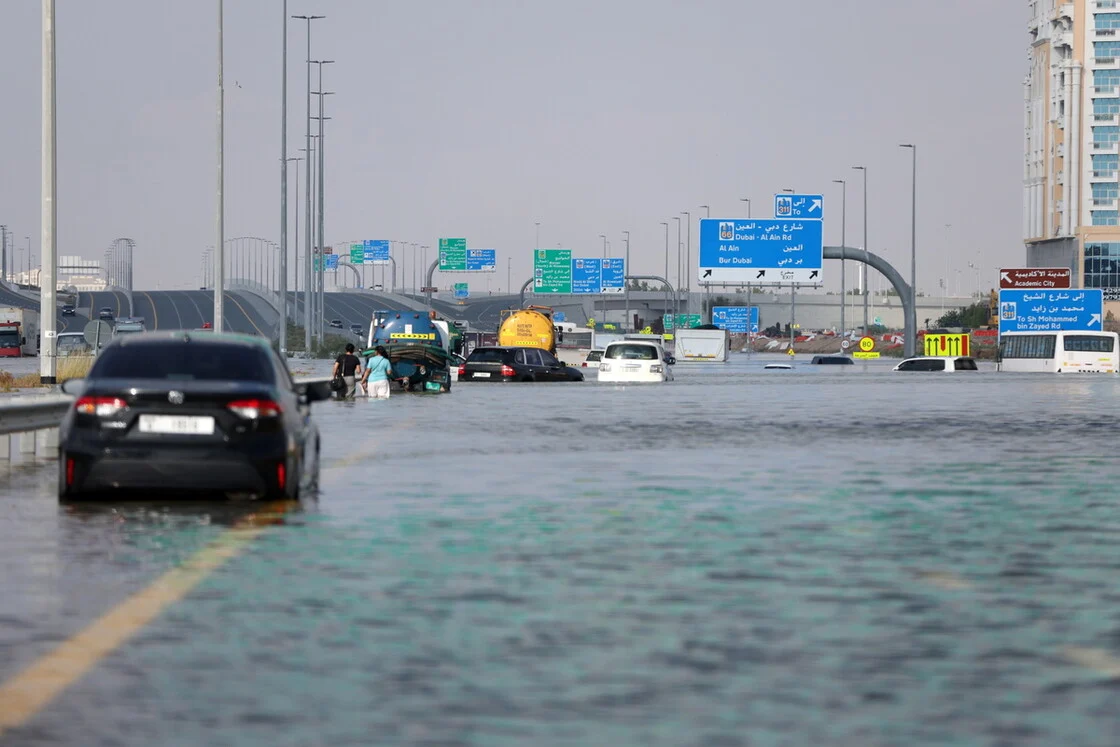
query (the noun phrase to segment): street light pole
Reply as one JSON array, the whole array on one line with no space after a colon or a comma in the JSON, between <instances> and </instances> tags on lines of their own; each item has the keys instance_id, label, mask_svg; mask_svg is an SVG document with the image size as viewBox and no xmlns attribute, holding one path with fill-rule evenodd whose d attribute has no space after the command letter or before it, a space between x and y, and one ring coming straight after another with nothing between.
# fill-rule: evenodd
<instances>
[{"instance_id":1,"label":"street light pole","mask_svg":"<svg viewBox=\"0 0 1120 747\"><path fill-rule=\"evenodd\" d=\"M56 290L57 256L56 233L57 223L56 152L55 0L42 0L43 23L42 56L42 111L41 196L42 200L41 233L40 311L43 334L40 351L40 384L52 385L56 384Z\"/></svg>"},{"instance_id":2,"label":"street light pole","mask_svg":"<svg viewBox=\"0 0 1120 747\"><path fill-rule=\"evenodd\" d=\"M846 305L846 266L845 262L846 246L846 181L839 179L832 182L841 184L842 188L842 228L841 251L841 297L840 334L842 339L846 339L847 332L846 325L845 309Z\"/></svg>"},{"instance_id":3,"label":"street light pole","mask_svg":"<svg viewBox=\"0 0 1120 747\"><path fill-rule=\"evenodd\" d=\"M540 221L535 222L536 232L535 245L534 247L535 249L540 247L539 234Z\"/></svg>"},{"instance_id":4,"label":"street light pole","mask_svg":"<svg viewBox=\"0 0 1120 747\"><path fill-rule=\"evenodd\" d=\"M224 287L224 122L224 48L223 34L224 20L223 0L218 0L218 46L217 113L218 146L217 161L217 188L216 249L214 267L214 289L213 328L219 334L224 330L223 319Z\"/></svg>"},{"instance_id":5,"label":"street light pole","mask_svg":"<svg viewBox=\"0 0 1120 747\"><path fill-rule=\"evenodd\" d=\"M325 95L333 94L333 92L324 92L322 84L322 65L327 64L332 64L334 60L311 60L312 63L318 65L318 91L313 91L319 98L319 113L317 119L319 123L318 167L317 228L317 244L321 251L322 247L326 246L324 228L324 174L325 152L325 122L328 118L324 116L323 108ZM325 271L326 257L320 253L320 259L318 277L318 302L317 306L318 318L315 325L316 333L320 340L323 339L325 319Z\"/></svg>"},{"instance_id":6,"label":"street light pole","mask_svg":"<svg viewBox=\"0 0 1120 747\"><path fill-rule=\"evenodd\" d=\"M630 290L629 283L625 276L630 273L630 231L622 231L625 237L624 278L624 292L625 298L624 302L625 308L625 322L623 328L623 332L631 330L630 305Z\"/></svg>"},{"instance_id":7,"label":"street light pole","mask_svg":"<svg viewBox=\"0 0 1120 747\"><path fill-rule=\"evenodd\" d=\"M660 225L664 226L665 230L664 265L664 277L666 282L668 282L669 276L669 227L668 222L660 222ZM665 314L671 313L669 302L669 293L668 288L665 288Z\"/></svg>"},{"instance_id":8,"label":"street light pole","mask_svg":"<svg viewBox=\"0 0 1120 747\"><path fill-rule=\"evenodd\" d=\"M740 198L740 201L747 203L747 217L748 221L751 217L751 202L750 198Z\"/></svg>"},{"instance_id":9,"label":"street light pole","mask_svg":"<svg viewBox=\"0 0 1120 747\"><path fill-rule=\"evenodd\" d=\"M681 218L678 216L673 216L672 220L676 221L678 230L677 253L677 259L676 310L675 314L680 315L681 299L683 266L682 259Z\"/></svg>"},{"instance_id":10,"label":"street light pole","mask_svg":"<svg viewBox=\"0 0 1120 747\"><path fill-rule=\"evenodd\" d=\"M305 351L310 352L311 346L312 308L311 304L312 278L312 256L316 253L312 234L312 214L311 210L312 198L311 190L312 178L311 111L311 21L325 18L320 15L293 15L292 18L305 20L307 29L306 80L306 111L305 124L307 157L305 179L305 256L304 325Z\"/></svg>"},{"instance_id":11,"label":"street light pole","mask_svg":"<svg viewBox=\"0 0 1120 747\"><path fill-rule=\"evenodd\" d=\"M691 215L690 211L682 211L681 214L687 217L687 249L684 267L686 292L685 301L685 314L691 314Z\"/></svg>"},{"instance_id":12,"label":"street light pole","mask_svg":"<svg viewBox=\"0 0 1120 747\"><path fill-rule=\"evenodd\" d=\"M869 250L867 235L867 168L863 166L852 166L853 170L861 171L863 179L863 243L864 259L861 263L861 289L863 297L863 334L868 334L868 302L869 298L867 254Z\"/></svg>"},{"instance_id":13,"label":"street light pole","mask_svg":"<svg viewBox=\"0 0 1120 747\"><path fill-rule=\"evenodd\" d=\"M916 157L917 149L916 144L901 144L900 147L910 149L912 154L912 192L911 249L911 323L910 336L917 335L917 318L916 301L917 297L916 278ZM913 355L916 345L916 340L907 337L907 347L909 351L906 355Z\"/></svg>"},{"instance_id":14,"label":"street light pole","mask_svg":"<svg viewBox=\"0 0 1120 747\"><path fill-rule=\"evenodd\" d=\"M287 272L288 214L287 199L288 195L287 180L288 159L287 155L287 59L288 1L283 0L282 40L281 113L281 171L280 188L281 192L280 209L281 223L278 291L280 300L278 330L280 355L286 358L287 350Z\"/></svg>"},{"instance_id":15,"label":"street light pole","mask_svg":"<svg viewBox=\"0 0 1120 747\"><path fill-rule=\"evenodd\" d=\"M711 313L711 285L709 281L708 283L704 283L704 302L708 309L705 311L707 324L712 322ZM710 219L710 207L707 205L702 205L698 207L706 210L706 218ZM698 283L699 281L699 274L698 276Z\"/></svg>"}]
</instances>

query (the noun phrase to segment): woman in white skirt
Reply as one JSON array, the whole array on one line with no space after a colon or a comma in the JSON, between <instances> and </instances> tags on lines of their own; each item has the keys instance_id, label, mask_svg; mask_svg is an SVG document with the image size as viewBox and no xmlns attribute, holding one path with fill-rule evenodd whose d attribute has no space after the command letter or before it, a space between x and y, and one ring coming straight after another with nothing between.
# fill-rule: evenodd
<instances>
[{"instance_id":1,"label":"woman in white skirt","mask_svg":"<svg viewBox=\"0 0 1120 747\"><path fill-rule=\"evenodd\" d=\"M388 399L390 395L390 383L389 378L391 374L390 363L387 352L384 347L379 345L375 349L375 353L368 361L362 381L363 387L365 387L369 397L379 399Z\"/></svg>"}]
</instances>

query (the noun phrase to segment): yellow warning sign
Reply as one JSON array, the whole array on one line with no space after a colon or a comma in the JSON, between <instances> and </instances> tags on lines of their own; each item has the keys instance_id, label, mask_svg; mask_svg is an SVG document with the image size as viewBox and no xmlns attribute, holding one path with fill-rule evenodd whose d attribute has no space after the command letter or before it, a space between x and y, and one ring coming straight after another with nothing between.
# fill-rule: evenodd
<instances>
[{"instance_id":1,"label":"yellow warning sign","mask_svg":"<svg viewBox=\"0 0 1120 747\"><path fill-rule=\"evenodd\" d=\"M954 357L970 355L970 334L958 334L928 333L925 335L924 350L924 356Z\"/></svg>"},{"instance_id":2,"label":"yellow warning sign","mask_svg":"<svg viewBox=\"0 0 1120 747\"><path fill-rule=\"evenodd\" d=\"M789 356L794 356L795 352L793 348L791 347L787 349L787 352Z\"/></svg>"},{"instance_id":3,"label":"yellow warning sign","mask_svg":"<svg viewBox=\"0 0 1120 747\"><path fill-rule=\"evenodd\" d=\"M435 340L435 333L390 333L390 339L405 339L428 340Z\"/></svg>"},{"instance_id":4,"label":"yellow warning sign","mask_svg":"<svg viewBox=\"0 0 1120 747\"><path fill-rule=\"evenodd\" d=\"M859 340L859 350L865 353L870 352L874 349L875 342L873 337L865 336Z\"/></svg>"}]
</instances>

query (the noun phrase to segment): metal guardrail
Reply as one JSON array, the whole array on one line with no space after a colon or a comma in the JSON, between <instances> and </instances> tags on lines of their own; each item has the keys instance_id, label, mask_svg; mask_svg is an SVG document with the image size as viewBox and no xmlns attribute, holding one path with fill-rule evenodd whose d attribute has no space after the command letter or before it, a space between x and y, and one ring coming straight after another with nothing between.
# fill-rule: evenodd
<instances>
[{"instance_id":1,"label":"metal guardrail","mask_svg":"<svg viewBox=\"0 0 1120 747\"><path fill-rule=\"evenodd\" d=\"M4 435L56 428L74 400L70 395L59 394L57 395L35 395L23 397L16 397L11 401L0 404L0 435Z\"/></svg>"}]
</instances>

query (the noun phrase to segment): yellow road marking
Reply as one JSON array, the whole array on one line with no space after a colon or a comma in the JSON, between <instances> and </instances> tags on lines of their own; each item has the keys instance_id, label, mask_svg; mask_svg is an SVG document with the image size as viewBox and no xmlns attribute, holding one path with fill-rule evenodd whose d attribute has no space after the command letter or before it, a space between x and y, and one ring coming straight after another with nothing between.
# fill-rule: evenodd
<instances>
[{"instance_id":1,"label":"yellow road marking","mask_svg":"<svg viewBox=\"0 0 1120 747\"><path fill-rule=\"evenodd\" d=\"M155 305L150 293L146 292L142 292L144 296L148 299L150 306L152 310L153 320L153 324L152 329L159 329L158 320L158 313Z\"/></svg>"},{"instance_id":2,"label":"yellow road marking","mask_svg":"<svg viewBox=\"0 0 1120 747\"><path fill-rule=\"evenodd\" d=\"M232 528L224 532L181 565L166 572L150 585L127 599L0 686L0 738L7 729L22 725L43 709L65 689L80 679L100 661L158 616L163 609L181 599L215 570L240 553L246 545L265 531L268 526L282 521L283 514L296 504L288 500L262 505L262 511L239 520Z\"/></svg>"},{"instance_id":3,"label":"yellow road marking","mask_svg":"<svg viewBox=\"0 0 1120 747\"><path fill-rule=\"evenodd\" d=\"M227 292L223 296L233 302L243 314L261 337L266 337L262 330L255 323L250 315L246 312L242 306L231 293Z\"/></svg>"}]
</instances>

